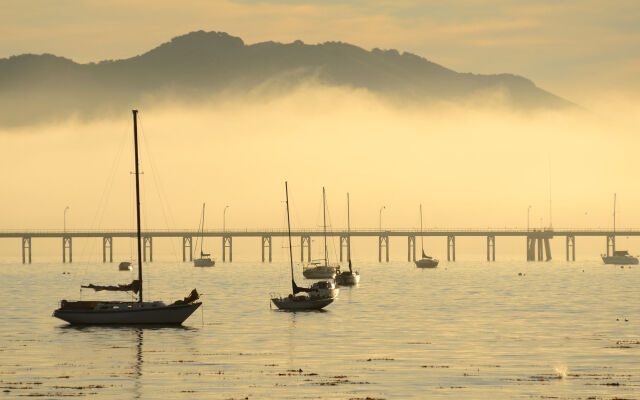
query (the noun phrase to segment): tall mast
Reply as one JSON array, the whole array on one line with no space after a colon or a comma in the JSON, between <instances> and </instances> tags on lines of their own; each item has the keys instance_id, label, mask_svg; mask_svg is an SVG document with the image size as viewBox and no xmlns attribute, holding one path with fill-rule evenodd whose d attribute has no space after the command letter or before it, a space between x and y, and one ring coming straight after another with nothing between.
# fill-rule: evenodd
<instances>
[{"instance_id":1,"label":"tall mast","mask_svg":"<svg viewBox=\"0 0 640 400\"><path fill-rule=\"evenodd\" d=\"M613 220L613 250L615 253L615 242L616 224L616 193L614 193L614 201Z\"/></svg>"},{"instance_id":2,"label":"tall mast","mask_svg":"<svg viewBox=\"0 0 640 400\"><path fill-rule=\"evenodd\" d=\"M324 255L325 265L329 265L328 264L327 240L326 211L326 200L325 189L323 186L323 219L324 241Z\"/></svg>"},{"instance_id":3,"label":"tall mast","mask_svg":"<svg viewBox=\"0 0 640 400\"><path fill-rule=\"evenodd\" d=\"M138 110L132 110L133 115L134 135L134 144L135 166L136 197L137 232L137 242L138 264L139 297L139 302L143 303L143 290L142 267L142 259L141 252L142 254L141 233L140 197L139 182L139 169L138 146L137 121L137 116Z\"/></svg>"},{"instance_id":4,"label":"tall mast","mask_svg":"<svg viewBox=\"0 0 640 400\"><path fill-rule=\"evenodd\" d=\"M291 235L290 218L289 206L288 193L288 185L286 181L285 182L286 202L287 218L288 236L289 244L290 266L291 270L292 286L292 293L296 294L295 293L295 285L293 271L292 245Z\"/></svg>"},{"instance_id":5,"label":"tall mast","mask_svg":"<svg viewBox=\"0 0 640 400\"><path fill-rule=\"evenodd\" d=\"M201 224L201 238L200 242L201 252L201 256L202 258L203 251L203 247L204 229L205 209L205 203L203 203Z\"/></svg>"},{"instance_id":6,"label":"tall mast","mask_svg":"<svg viewBox=\"0 0 640 400\"><path fill-rule=\"evenodd\" d=\"M422 252L424 255L424 251L423 234L423 221L422 210L422 206L420 203L420 228L421 244Z\"/></svg>"},{"instance_id":7,"label":"tall mast","mask_svg":"<svg viewBox=\"0 0 640 400\"><path fill-rule=\"evenodd\" d=\"M349 261L351 260L350 255L350 203L349 194L347 191L347 208L348 226L347 245L347 258Z\"/></svg>"}]
</instances>

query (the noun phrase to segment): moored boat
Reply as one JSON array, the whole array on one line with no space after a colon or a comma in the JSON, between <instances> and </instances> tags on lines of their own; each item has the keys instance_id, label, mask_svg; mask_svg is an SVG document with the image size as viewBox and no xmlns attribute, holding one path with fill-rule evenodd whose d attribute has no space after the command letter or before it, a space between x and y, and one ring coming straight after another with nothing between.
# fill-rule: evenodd
<instances>
[{"instance_id":1,"label":"moored boat","mask_svg":"<svg viewBox=\"0 0 640 400\"><path fill-rule=\"evenodd\" d=\"M136 199L137 233L138 270L138 278L131 283L110 286L90 284L82 287L100 291L115 291L130 292L138 295L138 301L72 301L62 300L59 308L54 311L53 316L71 324L90 325L105 325L109 324L126 325L151 324L170 325L178 325L183 323L201 304L196 288L185 298L168 305L160 301L143 302L143 281L141 252L142 248L141 235L140 196L138 150L137 117L137 110L133 110L134 140Z\"/></svg>"},{"instance_id":2,"label":"moored boat","mask_svg":"<svg viewBox=\"0 0 640 400\"><path fill-rule=\"evenodd\" d=\"M435 268L439 265L439 260L427 255L424 250L423 222L422 210L422 206L420 203L420 232L421 242L422 258L414 261L416 267L421 268Z\"/></svg>"},{"instance_id":3,"label":"moored boat","mask_svg":"<svg viewBox=\"0 0 640 400\"><path fill-rule=\"evenodd\" d=\"M338 290L332 282L316 282L310 288L298 287L294 279L290 220L287 182L285 182L286 203L287 213L287 222L289 246L290 269L291 273L292 293L285 297L273 295L271 297L271 301L278 309L292 311L317 310L321 309L332 303L338 295Z\"/></svg>"}]
</instances>

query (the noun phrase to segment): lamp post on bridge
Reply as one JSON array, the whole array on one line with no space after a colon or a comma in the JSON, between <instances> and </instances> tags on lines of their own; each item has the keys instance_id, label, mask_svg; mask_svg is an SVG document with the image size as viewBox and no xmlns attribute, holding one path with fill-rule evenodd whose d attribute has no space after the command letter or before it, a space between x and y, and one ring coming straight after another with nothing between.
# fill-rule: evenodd
<instances>
[{"instance_id":1,"label":"lamp post on bridge","mask_svg":"<svg viewBox=\"0 0 640 400\"><path fill-rule=\"evenodd\" d=\"M379 229L381 233L382 231L382 213L385 208L386 210L386 206L382 206L380 209L379 216Z\"/></svg>"},{"instance_id":2,"label":"lamp post on bridge","mask_svg":"<svg viewBox=\"0 0 640 400\"><path fill-rule=\"evenodd\" d=\"M66 206L63 213L64 214L63 221L63 233L66 233L66 215L67 211L71 208L68 206Z\"/></svg>"},{"instance_id":3,"label":"lamp post on bridge","mask_svg":"<svg viewBox=\"0 0 640 400\"><path fill-rule=\"evenodd\" d=\"M223 211L223 232L227 231L226 230L226 213L227 209L231 206L227 205L226 205Z\"/></svg>"},{"instance_id":4,"label":"lamp post on bridge","mask_svg":"<svg viewBox=\"0 0 640 400\"><path fill-rule=\"evenodd\" d=\"M529 232L530 228L530 215L531 205L529 205L527 211L527 232Z\"/></svg>"}]
</instances>

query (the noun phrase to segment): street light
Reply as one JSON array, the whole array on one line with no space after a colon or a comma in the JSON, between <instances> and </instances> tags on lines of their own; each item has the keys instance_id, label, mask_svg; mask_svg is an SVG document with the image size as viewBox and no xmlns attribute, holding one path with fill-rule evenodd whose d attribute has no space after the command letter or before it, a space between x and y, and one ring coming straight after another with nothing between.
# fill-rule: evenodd
<instances>
[{"instance_id":1,"label":"street light","mask_svg":"<svg viewBox=\"0 0 640 400\"><path fill-rule=\"evenodd\" d=\"M226 205L223 211L223 232L226 231L226 210L231 206L227 205Z\"/></svg>"},{"instance_id":2,"label":"street light","mask_svg":"<svg viewBox=\"0 0 640 400\"><path fill-rule=\"evenodd\" d=\"M64 210L63 226L63 230L65 234L66 232L66 215L67 211L71 208L68 206L66 206Z\"/></svg>"},{"instance_id":3,"label":"street light","mask_svg":"<svg viewBox=\"0 0 640 400\"><path fill-rule=\"evenodd\" d=\"M530 219L530 215L531 205L528 206L527 215L527 232L529 232Z\"/></svg>"},{"instance_id":4,"label":"street light","mask_svg":"<svg viewBox=\"0 0 640 400\"><path fill-rule=\"evenodd\" d=\"M382 231L382 227L381 229L382 221L382 212L385 208L386 210L386 206L382 206L380 209L379 216L379 229L381 233Z\"/></svg>"}]
</instances>

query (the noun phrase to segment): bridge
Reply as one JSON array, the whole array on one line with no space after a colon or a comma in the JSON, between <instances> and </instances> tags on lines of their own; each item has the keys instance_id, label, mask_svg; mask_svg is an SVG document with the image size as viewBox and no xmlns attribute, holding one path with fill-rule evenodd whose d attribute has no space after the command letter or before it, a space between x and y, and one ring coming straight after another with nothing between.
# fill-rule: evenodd
<instances>
[{"instance_id":1,"label":"bridge","mask_svg":"<svg viewBox=\"0 0 640 400\"><path fill-rule=\"evenodd\" d=\"M350 237L376 237L378 241L378 260L389 262L389 237L407 237L407 261L416 261L416 238L421 236L430 237L446 237L447 261L456 261L456 237L486 237L486 253L487 261L495 261L496 249L496 237L519 237L526 238L526 261L548 261L552 259L550 241L555 237L566 237L566 261L575 261L576 236L598 236L606 239L607 256L615 250L615 236L640 236L640 229L629 229L618 231L599 229L585 229L581 230L569 229L506 229L427 229L422 231L415 229L396 229L390 230L368 229L340 230L327 230L327 236L340 238L340 261L343 261L344 249L349 255L351 246ZM142 231L143 261L153 262L153 239L161 237L168 238L181 238L183 261L193 261L193 238L201 236L222 238L222 262L233 261L233 238L260 238L262 261L272 262L272 237L287 237L287 231L282 229L227 230L209 230L202 232L191 230L146 230ZM129 230L50 230L10 231L0 231L0 238L21 238L22 263L32 263L32 238L61 238L63 263L72 262L72 238L101 238L103 262L113 262L113 237L136 238L136 232ZM324 236L323 229L298 229L290 231L293 237L300 242L300 261L311 260L311 237Z\"/></svg>"}]
</instances>

